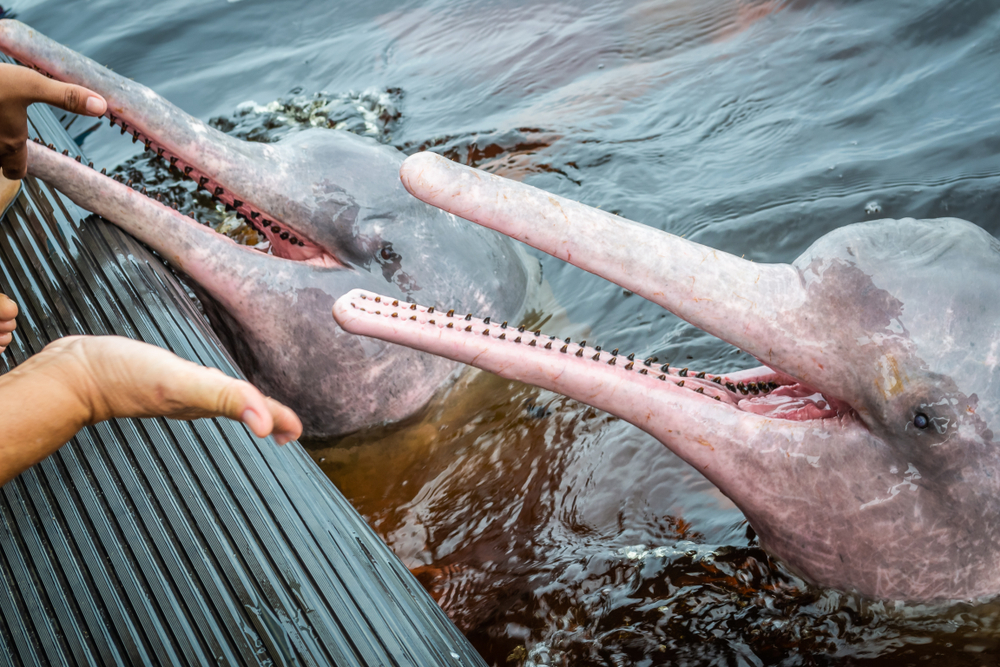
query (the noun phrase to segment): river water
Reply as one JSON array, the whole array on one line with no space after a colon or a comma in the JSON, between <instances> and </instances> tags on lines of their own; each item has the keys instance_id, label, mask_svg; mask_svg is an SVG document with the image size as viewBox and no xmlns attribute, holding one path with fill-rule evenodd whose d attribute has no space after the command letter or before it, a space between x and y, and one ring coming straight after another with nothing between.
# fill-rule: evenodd
<instances>
[{"instance_id":1,"label":"river water","mask_svg":"<svg viewBox=\"0 0 1000 667\"><path fill-rule=\"evenodd\" d=\"M791 261L819 236L841 225L878 217L962 217L998 235L1000 119L1000 4L992 1L944 0L696 0L568 3L495 0L380 2L186 0L162 3L36 1L15 4L20 19L235 134L268 140L317 122L367 134L407 152L429 149L760 262ZM410 422L310 446L316 460L429 589L492 665L996 665L1000 609L994 602L930 606L878 602L810 586L767 557L733 503L658 443L619 420L562 397L480 373L467 375ZM536 253L543 265L547 294L529 320L549 331L721 373L752 366L752 359L599 278ZM137 170L163 191L176 187L131 144L105 126L85 136L84 147L95 163ZM90 127L81 119L70 129L82 134Z\"/></svg>"}]
</instances>

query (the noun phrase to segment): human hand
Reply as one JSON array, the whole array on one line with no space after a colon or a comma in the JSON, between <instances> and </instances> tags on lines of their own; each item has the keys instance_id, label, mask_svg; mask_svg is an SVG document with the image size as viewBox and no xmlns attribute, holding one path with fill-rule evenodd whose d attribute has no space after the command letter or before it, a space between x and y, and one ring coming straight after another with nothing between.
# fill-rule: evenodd
<instances>
[{"instance_id":1,"label":"human hand","mask_svg":"<svg viewBox=\"0 0 1000 667\"><path fill-rule=\"evenodd\" d=\"M56 379L73 394L81 409L83 425L94 424L114 417L149 417L162 416L184 420L221 416L245 423L259 438L273 433L279 445L301 436L302 424L292 410L265 396L248 382L231 378L217 369L200 366L155 346L116 336L73 336L55 340L17 369L47 375Z\"/></svg>"},{"instance_id":2,"label":"human hand","mask_svg":"<svg viewBox=\"0 0 1000 667\"><path fill-rule=\"evenodd\" d=\"M0 293L0 355L4 352L12 340L12 333L16 328L16 317L18 313L18 307L14 302L4 295Z\"/></svg>"},{"instance_id":3,"label":"human hand","mask_svg":"<svg viewBox=\"0 0 1000 667\"><path fill-rule=\"evenodd\" d=\"M103 97L81 86L56 81L25 67L0 63L0 166L5 177L14 180L22 179L27 174L27 107L36 102L44 102L71 112L91 116L99 116L105 113L107 104Z\"/></svg>"}]
</instances>

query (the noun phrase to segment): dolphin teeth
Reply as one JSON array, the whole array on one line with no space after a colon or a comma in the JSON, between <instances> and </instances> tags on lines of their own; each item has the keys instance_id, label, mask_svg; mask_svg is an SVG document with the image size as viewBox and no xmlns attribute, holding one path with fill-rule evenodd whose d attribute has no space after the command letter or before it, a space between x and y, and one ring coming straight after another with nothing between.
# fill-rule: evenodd
<instances>
[{"instance_id":1,"label":"dolphin teeth","mask_svg":"<svg viewBox=\"0 0 1000 667\"><path fill-rule=\"evenodd\" d=\"M106 175L106 168L103 168L102 166L101 173L102 175Z\"/></svg>"},{"instance_id":2,"label":"dolphin teeth","mask_svg":"<svg viewBox=\"0 0 1000 667\"><path fill-rule=\"evenodd\" d=\"M717 376L711 380L714 383L718 384L722 384L721 379L721 378Z\"/></svg>"},{"instance_id":3,"label":"dolphin teeth","mask_svg":"<svg viewBox=\"0 0 1000 667\"><path fill-rule=\"evenodd\" d=\"M274 224L272 228L272 232L275 234L279 234L281 232L281 228L276 224Z\"/></svg>"},{"instance_id":4,"label":"dolphin teeth","mask_svg":"<svg viewBox=\"0 0 1000 667\"><path fill-rule=\"evenodd\" d=\"M612 358L608 361L608 365L616 365L616 361L617 357L616 356L612 356Z\"/></svg>"},{"instance_id":5,"label":"dolphin teeth","mask_svg":"<svg viewBox=\"0 0 1000 667\"><path fill-rule=\"evenodd\" d=\"M706 372L704 371L702 371L695 375L696 378L700 378L702 379L706 377Z\"/></svg>"},{"instance_id":6,"label":"dolphin teeth","mask_svg":"<svg viewBox=\"0 0 1000 667\"><path fill-rule=\"evenodd\" d=\"M178 160L179 159L175 156L171 156L169 162L170 160L170 163L171 167L175 167Z\"/></svg>"},{"instance_id":7,"label":"dolphin teeth","mask_svg":"<svg viewBox=\"0 0 1000 667\"><path fill-rule=\"evenodd\" d=\"M149 140L145 140L144 144L145 148L147 151L151 149L151 141Z\"/></svg>"},{"instance_id":8,"label":"dolphin teeth","mask_svg":"<svg viewBox=\"0 0 1000 667\"><path fill-rule=\"evenodd\" d=\"M489 335L489 328L483 330L482 335L487 336Z\"/></svg>"},{"instance_id":9,"label":"dolphin teeth","mask_svg":"<svg viewBox=\"0 0 1000 667\"><path fill-rule=\"evenodd\" d=\"M272 223L272 221L266 219L262 221L262 226L266 228L270 226Z\"/></svg>"},{"instance_id":10,"label":"dolphin teeth","mask_svg":"<svg viewBox=\"0 0 1000 667\"><path fill-rule=\"evenodd\" d=\"M94 168L94 164L93 162L89 162L88 167L92 169Z\"/></svg>"},{"instance_id":11,"label":"dolphin teeth","mask_svg":"<svg viewBox=\"0 0 1000 667\"><path fill-rule=\"evenodd\" d=\"M453 328L453 323L449 322L447 325L447 328Z\"/></svg>"},{"instance_id":12,"label":"dolphin teeth","mask_svg":"<svg viewBox=\"0 0 1000 667\"><path fill-rule=\"evenodd\" d=\"M737 389L736 387L733 383L729 382L728 382L724 384L728 390L734 393L738 390Z\"/></svg>"},{"instance_id":13,"label":"dolphin teeth","mask_svg":"<svg viewBox=\"0 0 1000 667\"><path fill-rule=\"evenodd\" d=\"M471 332L472 330L472 329L471 325L468 325L465 329L466 332Z\"/></svg>"},{"instance_id":14,"label":"dolphin teeth","mask_svg":"<svg viewBox=\"0 0 1000 667\"><path fill-rule=\"evenodd\" d=\"M629 361L633 361L635 356L634 353L630 353L627 357L627 358Z\"/></svg>"},{"instance_id":15,"label":"dolphin teeth","mask_svg":"<svg viewBox=\"0 0 1000 667\"><path fill-rule=\"evenodd\" d=\"M397 307L399 306L399 301L397 300L395 300L392 302L392 306Z\"/></svg>"},{"instance_id":16,"label":"dolphin teeth","mask_svg":"<svg viewBox=\"0 0 1000 667\"><path fill-rule=\"evenodd\" d=\"M491 318L487 317L482 322L486 325L490 324L490 319Z\"/></svg>"},{"instance_id":17,"label":"dolphin teeth","mask_svg":"<svg viewBox=\"0 0 1000 667\"><path fill-rule=\"evenodd\" d=\"M529 346L536 346L536 341L533 339L532 339L529 344Z\"/></svg>"},{"instance_id":18,"label":"dolphin teeth","mask_svg":"<svg viewBox=\"0 0 1000 667\"><path fill-rule=\"evenodd\" d=\"M683 387L685 383L684 379L680 381L675 384L679 387Z\"/></svg>"},{"instance_id":19,"label":"dolphin teeth","mask_svg":"<svg viewBox=\"0 0 1000 667\"><path fill-rule=\"evenodd\" d=\"M46 146L51 150L55 150L54 144L50 143Z\"/></svg>"},{"instance_id":20,"label":"dolphin teeth","mask_svg":"<svg viewBox=\"0 0 1000 667\"><path fill-rule=\"evenodd\" d=\"M519 333L523 333L525 331L525 327L522 323L517 329L517 330Z\"/></svg>"},{"instance_id":21,"label":"dolphin teeth","mask_svg":"<svg viewBox=\"0 0 1000 667\"><path fill-rule=\"evenodd\" d=\"M582 347L580 347L575 354L575 356L580 357L582 357L584 348Z\"/></svg>"},{"instance_id":22,"label":"dolphin teeth","mask_svg":"<svg viewBox=\"0 0 1000 667\"><path fill-rule=\"evenodd\" d=\"M592 360L597 361L599 361L600 357L600 352L597 352L597 353L593 355Z\"/></svg>"},{"instance_id":23,"label":"dolphin teeth","mask_svg":"<svg viewBox=\"0 0 1000 667\"><path fill-rule=\"evenodd\" d=\"M68 156L68 149L64 149L61 155Z\"/></svg>"},{"instance_id":24,"label":"dolphin teeth","mask_svg":"<svg viewBox=\"0 0 1000 667\"><path fill-rule=\"evenodd\" d=\"M469 322L472 318L471 312L470 314L467 314L464 319Z\"/></svg>"},{"instance_id":25,"label":"dolphin teeth","mask_svg":"<svg viewBox=\"0 0 1000 667\"><path fill-rule=\"evenodd\" d=\"M498 340L505 340L506 338L506 334L502 332L498 338Z\"/></svg>"},{"instance_id":26,"label":"dolphin teeth","mask_svg":"<svg viewBox=\"0 0 1000 667\"><path fill-rule=\"evenodd\" d=\"M664 381L665 381L667 376L665 375L659 375L658 378L659 380Z\"/></svg>"},{"instance_id":27,"label":"dolphin teeth","mask_svg":"<svg viewBox=\"0 0 1000 667\"><path fill-rule=\"evenodd\" d=\"M184 169L184 174L189 176L192 171L193 171L193 167L187 165Z\"/></svg>"},{"instance_id":28,"label":"dolphin teeth","mask_svg":"<svg viewBox=\"0 0 1000 667\"><path fill-rule=\"evenodd\" d=\"M534 336L538 337L539 335L540 337L541 333L540 329L534 332Z\"/></svg>"},{"instance_id":29,"label":"dolphin teeth","mask_svg":"<svg viewBox=\"0 0 1000 667\"><path fill-rule=\"evenodd\" d=\"M109 114L109 119L112 124L114 124L115 123L117 119L115 118L117 117L112 114Z\"/></svg>"},{"instance_id":30,"label":"dolphin teeth","mask_svg":"<svg viewBox=\"0 0 1000 667\"><path fill-rule=\"evenodd\" d=\"M429 306L426 312L429 314L431 314L435 312L435 310L433 306Z\"/></svg>"},{"instance_id":31,"label":"dolphin teeth","mask_svg":"<svg viewBox=\"0 0 1000 667\"><path fill-rule=\"evenodd\" d=\"M165 149L161 147L157 149L157 153L158 157L162 158L165 150Z\"/></svg>"},{"instance_id":32,"label":"dolphin teeth","mask_svg":"<svg viewBox=\"0 0 1000 667\"><path fill-rule=\"evenodd\" d=\"M224 194L224 190L221 186L217 186L214 192L215 196L220 196Z\"/></svg>"},{"instance_id":33,"label":"dolphin teeth","mask_svg":"<svg viewBox=\"0 0 1000 667\"><path fill-rule=\"evenodd\" d=\"M375 300L376 304L377 303L381 302L381 298L380 296L376 296L374 300Z\"/></svg>"},{"instance_id":34,"label":"dolphin teeth","mask_svg":"<svg viewBox=\"0 0 1000 667\"><path fill-rule=\"evenodd\" d=\"M123 136L126 132L128 126L127 124L123 122L121 126L121 133Z\"/></svg>"},{"instance_id":35,"label":"dolphin teeth","mask_svg":"<svg viewBox=\"0 0 1000 667\"><path fill-rule=\"evenodd\" d=\"M688 368L684 368L680 371L679 371L678 375L682 377L687 377L688 373Z\"/></svg>"},{"instance_id":36,"label":"dolphin teeth","mask_svg":"<svg viewBox=\"0 0 1000 667\"><path fill-rule=\"evenodd\" d=\"M244 204L244 202L240 200L236 200L234 199L233 203L233 207L238 208L242 207Z\"/></svg>"},{"instance_id":37,"label":"dolphin teeth","mask_svg":"<svg viewBox=\"0 0 1000 667\"><path fill-rule=\"evenodd\" d=\"M77 155L75 159L78 163L82 163L82 157L79 155Z\"/></svg>"},{"instance_id":38,"label":"dolphin teeth","mask_svg":"<svg viewBox=\"0 0 1000 667\"><path fill-rule=\"evenodd\" d=\"M447 316L450 317L454 316L454 309L450 309L447 313Z\"/></svg>"},{"instance_id":39,"label":"dolphin teeth","mask_svg":"<svg viewBox=\"0 0 1000 667\"><path fill-rule=\"evenodd\" d=\"M209 179L210 178L206 177L203 176L199 178L199 186L203 186L208 183Z\"/></svg>"},{"instance_id":40,"label":"dolphin teeth","mask_svg":"<svg viewBox=\"0 0 1000 667\"><path fill-rule=\"evenodd\" d=\"M521 339L522 340L520 336L519 336L513 341L516 343L521 343Z\"/></svg>"},{"instance_id":41,"label":"dolphin teeth","mask_svg":"<svg viewBox=\"0 0 1000 667\"><path fill-rule=\"evenodd\" d=\"M130 187L133 185L133 180L131 179L129 179L126 184L129 188Z\"/></svg>"},{"instance_id":42,"label":"dolphin teeth","mask_svg":"<svg viewBox=\"0 0 1000 667\"><path fill-rule=\"evenodd\" d=\"M670 364L666 363L660 367L660 371L664 373L668 373L669 371L669 365Z\"/></svg>"},{"instance_id":43,"label":"dolphin teeth","mask_svg":"<svg viewBox=\"0 0 1000 667\"><path fill-rule=\"evenodd\" d=\"M135 133L132 138L132 142L133 144L137 142L138 140L138 133Z\"/></svg>"},{"instance_id":44,"label":"dolphin teeth","mask_svg":"<svg viewBox=\"0 0 1000 667\"><path fill-rule=\"evenodd\" d=\"M250 215L251 218L256 220L260 215L260 213L256 211L252 211Z\"/></svg>"},{"instance_id":45,"label":"dolphin teeth","mask_svg":"<svg viewBox=\"0 0 1000 667\"><path fill-rule=\"evenodd\" d=\"M298 239L296 237L292 236L289 240L291 244L296 245L300 244L299 243Z\"/></svg>"},{"instance_id":46,"label":"dolphin teeth","mask_svg":"<svg viewBox=\"0 0 1000 667\"><path fill-rule=\"evenodd\" d=\"M646 375L648 374L648 369L644 368L643 368L639 370L639 374Z\"/></svg>"},{"instance_id":47,"label":"dolphin teeth","mask_svg":"<svg viewBox=\"0 0 1000 667\"><path fill-rule=\"evenodd\" d=\"M699 393L704 394L704 388L702 387L700 387L694 391L697 393Z\"/></svg>"},{"instance_id":48,"label":"dolphin teeth","mask_svg":"<svg viewBox=\"0 0 1000 667\"><path fill-rule=\"evenodd\" d=\"M430 319L428 323L432 325L435 325L436 323L437 322L433 319Z\"/></svg>"},{"instance_id":49,"label":"dolphin teeth","mask_svg":"<svg viewBox=\"0 0 1000 667\"><path fill-rule=\"evenodd\" d=\"M417 307L415 303L410 305L410 310L417 310Z\"/></svg>"},{"instance_id":50,"label":"dolphin teeth","mask_svg":"<svg viewBox=\"0 0 1000 667\"><path fill-rule=\"evenodd\" d=\"M544 347L546 349L552 349L552 345L550 340L549 342L546 343Z\"/></svg>"},{"instance_id":51,"label":"dolphin teeth","mask_svg":"<svg viewBox=\"0 0 1000 667\"><path fill-rule=\"evenodd\" d=\"M721 401L721 397L717 395L716 395L712 397L717 401Z\"/></svg>"},{"instance_id":52,"label":"dolphin teeth","mask_svg":"<svg viewBox=\"0 0 1000 667\"><path fill-rule=\"evenodd\" d=\"M619 351L619 348L615 348L611 353L612 356L617 356Z\"/></svg>"},{"instance_id":53,"label":"dolphin teeth","mask_svg":"<svg viewBox=\"0 0 1000 667\"><path fill-rule=\"evenodd\" d=\"M286 231L280 234L281 239L283 240L287 240L289 237L289 233Z\"/></svg>"},{"instance_id":54,"label":"dolphin teeth","mask_svg":"<svg viewBox=\"0 0 1000 667\"><path fill-rule=\"evenodd\" d=\"M630 361L624 368L626 369L624 370L632 370L635 363Z\"/></svg>"}]
</instances>

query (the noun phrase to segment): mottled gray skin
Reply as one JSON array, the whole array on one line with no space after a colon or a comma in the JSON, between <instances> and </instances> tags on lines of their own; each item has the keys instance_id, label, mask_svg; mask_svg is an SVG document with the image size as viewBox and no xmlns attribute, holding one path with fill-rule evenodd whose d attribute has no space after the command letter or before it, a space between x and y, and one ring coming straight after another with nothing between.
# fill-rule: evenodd
<instances>
[{"instance_id":1,"label":"mottled gray skin","mask_svg":"<svg viewBox=\"0 0 1000 667\"><path fill-rule=\"evenodd\" d=\"M918 600L969 599L1000 594L1000 242L981 228L959 219L879 221L845 226L821 238L791 265L757 264L532 188L455 164L431 153L409 157L402 170L404 185L418 197L607 278L752 354L767 366L704 380L618 359L575 344L530 347L474 322L471 333L443 328L418 311L416 322L372 313L371 298L355 292L338 301L333 312L344 329L422 349L559 392L618 415L651 434L713 481L746 515L766 548L810 581L879 598ZM739 381L774 382L781 386L764 394L742 394L725 386Z\"/></svg>"},{"instance_id":2,"label":"mottled gray skin","mask_svg":"<svg viewBox=\"0 0 1000 667\"><path fill-rule=\"evenodd\" d=\"M219 335L254 384L298 411L308 436L323 437L350 432L375 423L401 419L418 410L457 367L453 363L402 347L350 336L331 323L333 300L354 287L367 287L403 300L417 300L466 311L489 310L516 319L538 271L508 238L465 222L412 198L402 187L397 174L404 157L399 151L342 131L309 129L275 144L246 143L223 134L166 102L150 90L112 72L12 20L0 21L0 50L60 80L81 84L105 96L110 117L169 158L196 180L204 178L207 189L251 219L272 243L273 255L242 247L134 192L118 192L123 187L86 168L32 145L28 169L83 205L137 236L192 280ZM306 245L292 245L259 224L263 220L274 221Z\"/></svg>"}]
</instances>

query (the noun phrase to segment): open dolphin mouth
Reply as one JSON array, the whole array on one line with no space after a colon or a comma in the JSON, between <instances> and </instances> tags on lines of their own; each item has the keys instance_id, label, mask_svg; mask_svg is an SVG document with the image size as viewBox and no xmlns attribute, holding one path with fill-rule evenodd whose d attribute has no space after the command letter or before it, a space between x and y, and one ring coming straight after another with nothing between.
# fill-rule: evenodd
<instances>
[{"instance_id":1,"label":"open dolphin mouth","mask_svg":"<svg viewBox=\"0 0 1000 667\"><path fill-rule=\"evenodd\" d=\"M349 332L390 340L482 368L502 376L547 387L568 382L570 377L588 377L589 396L575 396L593 405L598 390L612 394L624 383L633 384L639 391L666 395L680 400L718 402L736 411L771 420L802 422L817 420L835 420L850 413L850 407L838 401L826 398L821 392L766 367L719 375L661 363L654 357L637 359L635 354L620 354L619 350L606 351L600 346L588 346L586 341L575 342L503 322L498 324L489 318L456 315L454 310L443 311L360 290L352 290L335 303L334 315L339 325ZM533 378L525 378L525 355L530 353ZM632 422L636 420L620 408L609 410ZM572 396L578 392L562 391Z\"/></svg>"},{"instance_id":2,"label":"open dolphin mouth","mask_svg":"<svg viewBox=\"0 0 1000 667\"><path fill-rule=\"evenodd\" d=\"M120 127L122 136L127 134L174 169L176 174L192 181L269 242L253 250L266 252L276 257L322 267L337 268L344 266L331 252L255 200L251 184L242 179L227 179L224 174L238 172L228 164L232 158L244 161L253 159L230 138L185 114L140 85L119 76L15 21L5 20L0 26L0 49L24 64L51 78L85 86L103 95L108 102L108 110L104 116L112 126ZM216 234L213 230L146 196L145 191L120 177L118 183L103 170L99 172L66 157L42 149L47 147L39 142L37 146L29 146L29 168L32 174L55 183L82 206L99 213L107 209L102 203L109 194L123 212L160 218L166 214L174 224L196 225L207 233ZM223 144L223 150L202 150L207 140ZM186 131L179 137L171 136L171 124ZM78 187L64 188L66 181L74 181Z\"/></svg>"},{"instance_id":3,"label":"open dolphin mouth","mask_svg":"<svg viewBox=\"0 0 1000 667\"><path fill-rule=\"evenodd\" d=\"M247 250L325 268L339 268L343 266L332 254L283 221L277 220L249 201L249 196L227 190L189 160L170 154L153 139L135 130L134 137L145 142L147 150L153 151L186 178L198 183L198 188L210 193L214 201L221 203L268 242L255 247L245 246ZM104 167L98 172L92 162L85 166L81 160L68 158L68 151L59 154L36 138L34 146L29 146L29 169L33 175L49 181L62 182L67 178L88 186L95 196L89 197L78 195L73 199L89 210L102 210L96 202L111 193L123 210L137 216L154 213L168 216L173 224L195 225L197 229L228 240L226 236L197 221L193 214L186 216L159 197L150 197L145 187L135 185L120 175L108 176ZM112 124L121 124L124 129L128 127L127 121L110 114ZM93 199L94 204L86 205L79 200Z\"/></svg>"}]
</instances>

